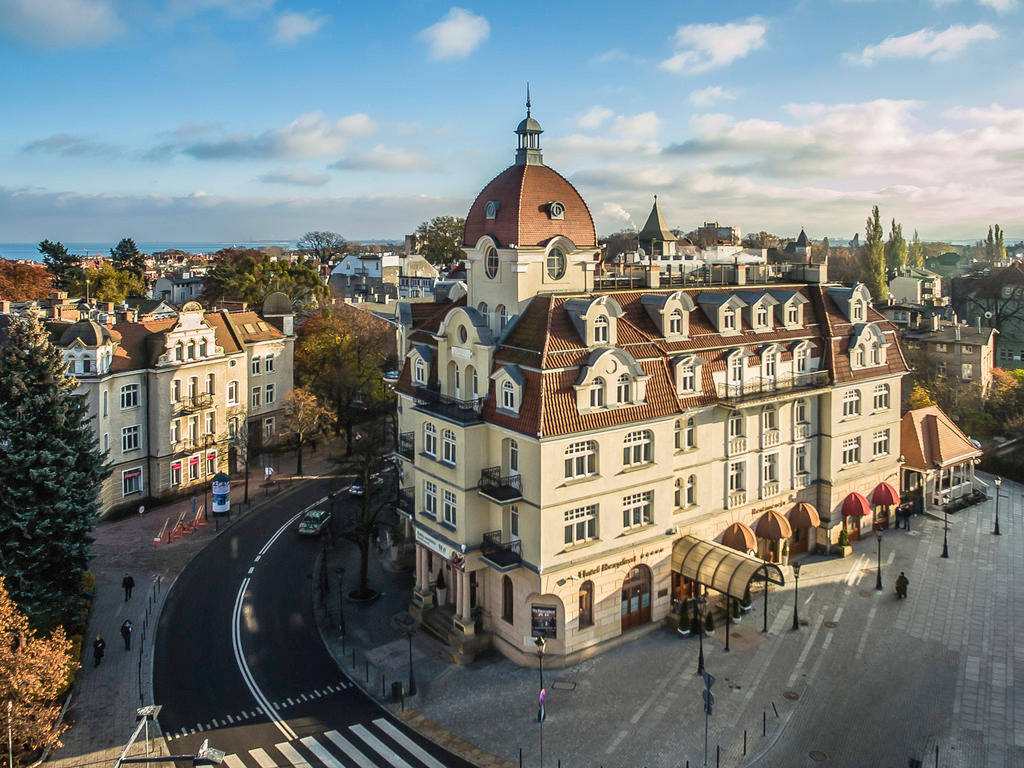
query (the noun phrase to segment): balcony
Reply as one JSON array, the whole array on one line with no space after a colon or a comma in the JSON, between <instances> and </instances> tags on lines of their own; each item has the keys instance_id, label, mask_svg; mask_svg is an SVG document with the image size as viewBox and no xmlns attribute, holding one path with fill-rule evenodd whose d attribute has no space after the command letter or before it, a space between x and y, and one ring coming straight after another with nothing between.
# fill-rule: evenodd
<instances>
[{"instance_id":1,"label":"balcony","mask_svg":"<svg viewBox=\"0 0 1024 768\"><path fill-rule=\"evenodd\" d=\"M735 437L729 438L727 446L728 450L728 455L731 456L745 452L747 449L747 444L746 437L741 436L739 437Z\"/></svg>"},{"instance_id":2,"label":"balcony","mask_svg":"<svg viewBox=\"0 0 1024 768\"><path fill-rule=\"evenodd\" d=\"M770 481L762 483L761 494L761 499L765 499L779 495L780 485L778 481Z\"/></svg>"},{"instance_id":3,"label":"balcony","mask_svg":"<svg viewBox=\"0 0 1024 768\"><path fill-rule=\"evenodd\" d=\"M415 432L406 432L399 435L397 450L397 454L402 457L409 460L414 460L415 446Z\"/></svg>"},{"instance_id":4,"label":"balcony","mask_svg":"<svg viewBox=\"0 0 1024 768\"><path fill-rule=\"evenodd\" d=\"M213 395L208 393L204 393L195 395L188 396L174 403L174 409L176 413L181 414L193 413L199 411L209 408L213 406Z\"/></svg>"},{"instance_id":5,"label":"balcony","mask_svg":"<svg viewBox=\"0 0 1024 768\"><path fill-rule=\"evenodd\" d=\"M794 426L793 433L794 440L799 440L806 439L810 434L810 424L806 423L799 423Z\"/></svg>"},{"instance_id":6,"label":"balcony","mask_svg":"<svg viewBox=\"0 0 1024 768\"><path fill-rule=\"evenodd\" d=\"M510 541L502 542L501 531L491 531L483 534L481 546L481 555L499 568L507 568L519 565L522 560L521 541L517 539Z\"/></svg>"},{"instance_id":7,"label":"balcony","mask_svg":"<svg viewBox=\"0 0 1024 768\"><path fill-rule=\"evenodd\" d=\"M761 448L768 448L778 445L780 441L780 431L777 429L764 429L761 434Z\"/></svg>"},{"instance_id":8,"label":"balcony","mask_svg":"<svg viewBox=\"0 0 1024 768\"><path fill-rule=\"evenodd\" d=\"M729 493L728 498L728 508L731 509L746 504L747 500L747 492L744 490L737 490Z\"/></svg>"},{"instance_id":9,"label":"balcony","mask_svg":"<svg viewBox=\"0 0 1024 768\"><path fill-rule=\"evenodd\" d=\"M725 404L732 405L776 398L789 392L825 386L828 382L828 371L816 371L807 373L769 379L762 378L749 382L736 383L732 382L720 383L717 388L718 397Z\"/></svg>"},{"instance_id":10,"label":"balcony","mask_svg":"<svg viewBox=\"0 0 1024 768\"><path fill-rule=\"evenodd\" d=\"M415 491L412 486L407 488L399 488L398 495L397 509L411 517L414 513Z\"/></svg>"},{"instance_id":11,"label":"balcony","mask_svg":"<svg viewBox=\"0 0 1024 768\"><path fill-rule=\"evenodd\" d=\"M480 494L500 504L510 503L522 499L522 477L518 474L501 475L501 467L490 467L482 470L479 485Z\"/></svg>"},{"instance_id":12,"label":"balcony","mask_svg":"<svg viewBox=\"0 0 1024 768\"><path fill-rule=\"evenodd\" d=\"M427 412L438 415L464 425L477 423L481 422L480 410L483 402L483 398L462 399L443 394L435 390L422 387L416 387L414 396L417 402L417 407Z\"/></svg>"},{"instance_id":13,"label":"balcony","mask_svg":"<svg viewBox=\"0 0 1024 768\"><path fill-rule=\"evenodd\" d=\"M798 473L794 476L794 489L802 489L807 487L810 483L809 473L804 472Z\"/></svg>"}]
</instances>

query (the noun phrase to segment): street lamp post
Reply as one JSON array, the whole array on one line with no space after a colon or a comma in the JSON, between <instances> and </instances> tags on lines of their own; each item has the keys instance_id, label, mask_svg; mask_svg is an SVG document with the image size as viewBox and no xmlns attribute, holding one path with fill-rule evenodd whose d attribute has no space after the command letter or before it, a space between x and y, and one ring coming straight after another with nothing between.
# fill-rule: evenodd
<instances>
[{"instance_id":1,"label":"street lamp post","mask_svg":"<svg viewBox=\"0 0 1024 768\"><path fill-rule=\"evenodd\" d=\"M341 567L336 567L335 572L338 578L339 610L339 632L341 637L344 637L346 633L346 628L343 608L344 600L343 581L345 570Z\"/></svg>"},{"instance_id":2,"label":"street lamp post","mask_svg":"<svg viewBox=\"0 0 1024 768\"><path fill-rule=\"evenodd\" d=\"M995 520L993 534L998 536L1001 535L999 521L999 510L1000 490L1002 482L1002 478L998 476L995 479L996 494L995 515Z\"/></svg>"},{"instance_id":3,"label":"street lamp post","mask_svg":"<svg viewBox=\"0 0 1024 768\"><path fill-rule=\"evenodd\" d=\"M408 631L409 671L409 695L412 696L416 694L416 686L414 674L413 657L413 647L412 642L414 631L414 626L410 623Z\"/></svg>"},{"instance_id":4,"label":"street lamp post","mask_svg":"<svg viewBox=\"0 0 1024 768\"><path fill-rule=\"evenodd\" d=\"M540 728L540 768L544 767L543 734L543 726L546 715L545 707L546 695L543 679L543 661L546 642L542 636L538 635L535 639L535 644L537 648L539 663L540 693L539 697L538 720Z\"/></svg>"},{"instance_id":5,"label":"street lamp post","mask_svg":"<svg viewBox=\"0 0 1024 768\"><path fill-rule=\"evenodd\" d=\"M798 603L798 594L799 576L801 565L800 563L793 563L792 566L795 581L794 590L794 604L792 630L799 630Z\"/></svg>"},{"instance_id":6,"label":"street lamp post","mask_svg":"<svg viewBox=\"0 0 1024 768\"><path fill-rule=\"evenodd\" d=\"M698 585L701 591L695 601L699 617L698 627L699 647L698 666L696 674L703 675L705 671L705 665L703 647L703 638L705 630L705 618L704 614L706 606L706 593L703 586Z\"/></svg>"},{"instance_id":7,"label":"street lamp post","mask_svg":"<svg viewBox=\"0 0 1024 768\"><path fill-rule=\"evenodd\" d=\"M768 591L769 587L768 576L768 564L766 561L763 566L764 572L764 611L763 626L762 633L768 633Z\"/></svg>"},{"instance_id":8,"label":"street lamp post","mask_svg":"<svg viewBox=\"0 0 1024 768\"><path fill-rule=\"evenodd\" d=\"M949 558L948 543L948 507L944 505L944 532L943 549L941 554L941 558Z\"/></svg>"}]
</instances>

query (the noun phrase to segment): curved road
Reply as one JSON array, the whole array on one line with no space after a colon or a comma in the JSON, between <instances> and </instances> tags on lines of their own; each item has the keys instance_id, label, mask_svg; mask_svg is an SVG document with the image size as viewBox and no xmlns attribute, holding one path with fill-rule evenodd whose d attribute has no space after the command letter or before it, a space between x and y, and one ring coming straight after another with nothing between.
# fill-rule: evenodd
<instances>
[{"instance_id":1,"label":"curved road","mask_svg":"<svg viewBox=\"0 0 1024 768\"><path fill-rule=\"evenodd\" d=\"M294 519L301 510L323 498L330 488L329 480L309 483L283 500L235 524L200 553L181 574L168 597L157 630L154 669L154 700L163 706L159 722L175 754L193 754L204 739L227 754L224 764L232 768L351 768L470 768L470 764L414 733L363 693L338 667L321 642L313 616L311 581L320 542L296 535ZM340 516L349 497L341 493L335 515Z\"/></svg>"}]
</instances>

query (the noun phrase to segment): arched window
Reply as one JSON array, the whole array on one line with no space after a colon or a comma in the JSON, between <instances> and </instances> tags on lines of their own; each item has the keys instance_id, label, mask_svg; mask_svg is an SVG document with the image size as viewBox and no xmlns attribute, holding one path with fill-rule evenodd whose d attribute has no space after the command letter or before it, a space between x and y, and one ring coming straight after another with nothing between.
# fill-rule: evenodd
<instances>
[{"instance_id":1,"label":"arched window","mask_svg":"<svg viewBox=\"0 0 1024 768\"><path fill-rule=\"evenodd\" d=\"M597 376L592 383L590 391L590 403L591 407L603 407L605 403L605 392L606 384L603 378Z\"/></svg>"},{"instance_id":2,"label":"arched window","mask_svg":"<svg viewBox=\"0 0 1024 768\"><path fill-rule=\"evenodd\" d=\"M423 432L424 436L423 444L424 446L424 453L431 458L437 458L437 435L435 426L429 422L424 424Z\"/></svg>"},{"instance_id":3,"label":"arched window","mask_svg":"<svg viewBox=\"0 0 1024 768\"><path fill-rule=\"evenodd\" d=\"M678 335L682 333L682 314L680 310L676 309L671 312L669 318L669 334Z\"/></svg>"},{"instance_id":4,"label":"arched window","mask_svg":"<svg viewBox=\"0 0 1024 768\"><path fill-rule=\"evenodd\" d=\"M874 344L871 351L872 353L872 361L873 365L881 365L883 361L882 360L882 350L880 346L876 344Z\"/></svg>"},{"instance_id":5,"label":"arched window","mask_svg":"<svg viewBox=\"0 0 1024 768\"><path fill-rule=\"evenodd\" d=\"M191 360L196 358L196 346L194 341L189 341L187 347L187 358Z\"/></svg>"},{"instance_id":6,"label":"arched window","mask_svg":"<svg viewBox=\"0 0 1024 768\"><path fill-rule=\"evenodd\" d=\"M414 366L414 370L413 374L414 382L419 385L425 385L427 376L426 365L422 359L416 359Z\"/></svg>"},{"instance_id":7,"label":"arched window","mask_svg":"<svg viewBox=\"0 0 1024 768\"><path fill-rule=\"evenodd\" d=\"M578 596L579 602L579 627L582 629L593 625L593 616L594 586L592 581L588 580L581 585Z\"/></svg>"},{"instance_id":8,"label":"arched window","mask_svg":"<svg viewBox=\"0 0 1024 768\"><path fill-rule=\"evenodd\" d=\"M685 502L687 506L692 506L696 504L696 479L695 475L691 475L687 478L685 496Z\"/></svg>"},{"instance_id":9,"label":"arched window","mask_svg":"<svg viewBox=\"0 0 1024 768\"><path fill-rule=\"evenodd\" d=\"M505 305L501 304L496 308L496 312L499 322L499 331L504 329L508 322L508 311Z\"/></svg>"},{"instance_id":10,"label":"arched window","mask_svg":"<svg viewBox=\"0 0 1024 768\"><path fill-rule=\"evenodd\" d=\"M497 275L499 264L499 256L497 250L492 246L487 249L485 253L485 269L487 277L494 279L493 278Z\"/></svg>"},{"instance_id":11,"label":"arched window","mask_svg":"<svg viewBox=\"0 0 1024 768\"><path fill-rule=\"evenodd\" d=\"M744 420L742 414L738 412L735 412L730 415L728 423L728 434L729 438L744 437Z\"/></svg>"},{"instance_id":12,"label":"arched window","mask_svg":"<svg viewBox=\"0 0 1024 768\"><path fill-rule=\"evenodd\" d=\"M199 353L200 357L204 358L207 356L208 348L208 343L205 338L200 341L199 346Z\"/></svg>"},{"instance_id":13,"label":"arched window","mask_svg":"<svg viewBox=\"0 0 1024 768\"><path fill-rule=\"evenodd\" d=\"M696 437L695 420L693 416L686 419L683 444L685 449L691 449L696 448Z\"/></svg>"},{"instance_id":14,"label":"arched window","mask_svg":"<svg viewBox=\"0 0 1024 768\"><path fill-rule=\"evenodd\" d=\"M206 393L210 395L215 395L215 373L208 373L206 379Z\"/></svg>"},{"instance_id":15,"label":"arched window","mask_svg":"<svg viewBox=\"0 0 1024 768\"><path fill-rule=\"evenodd\" d=\"M571 443L565 450L565 480L597 475L597 442L592 440Z\"/></svg>"},{"instance_id":16,"label":"arched window","mask_svg":"<svg viewBox=\"0 0 1024 768\"><path fill-rule=\"evenodd\" d=\"M865 351L863 346L858 346L855 351L855 365L858 367L865 367Z\"/></svg>"},{"instance_id":17,"label":"arched window","mask_svg":"<svg viewBox=\"0 0 1024 768\"><path fill-rule=\"evenodd\" d=\"M631 383L630 376L624 373L618 378L617 385L617 403L627 403L631 401Z\"/></svg>"},{"instance_id":18,"label":"arched window","mask_svg":"<svg viewBox=\"0 0 1024 768\"><path fill-rule=\"evenodd\" d=\"M566 267L566 259L564 253L558 248L554 248L549 251L546 260L547 275L554 280L559 280L564 276Z\"/></svg>"},{"instance_id":19,"label":"arched window","mask_svg":"<svg viewBox=\"0 0 1024 768\"><path fill-rule=\"evenodd\" d=\"M599 315L594 321L594 343L607 343L609 336L609 321L607 315Z\"/></svg>"},{"instance_id":20,"label":"arched window","mask_svg":"<svg viewBox=\"0 0 1024 768\"><path fill-rule=\"evenodd\" d=\"M454 432L446 428L442 433L442 458L444 462L454 465L456 461L456 440Z\"/></svg>"},{"instance_id":21,"label":"arched window","mask_svg":"<svg viewBox=\"0 0 1024 768\"><path fill-rule=\"evenodd\" d=\"M183 360L184 354L184 347L183 343L179 341L175 345L174 350L175 360L179 362Z\"/></svg>"},{"instance_id":22,"label":"arched window","mask_svg":"<svg viewBox=\"0 0 1024 768\"><path fill-rule=\"evenodd\" d=\"M519 475L519 448L516 440L509 440L508 445L508 462L509 474L514 475ZM514 531L517 536L519 531Z\"/></svg>"},{"instance_id":23,"label":"arched window","mask_svg":"<svg viewBox=\"0 0 1024 768\"><path fill-rule=\"evenodd\" d=\"M674 446L675 450L682 450L684 446L683 423L681 419L676 419L674 426Z\"/></svg>"},{"instance_id":24,"label":"arched window","mask_svg":"<svg viewBox=\"0 0 1024 768\"><path fill-rule=\"evenodd\" d=\"M488 306L486 302L481 302L478 306L478 310L481 315L486 322L488 318Z\"/></svg>"},{"instance_id":25,"label":"arched window","mask_svg":"<svg viewBox=\"0 0 1024 768\"><path fill-rule=\"evenodd\" d=\"M190 377L188 385L188 398L193 399L198 395L198 377Z\"/></svg>"},{"instance_id":26,"label":"arched window","mask_svg":"<svg viewBox=\"0 0 1024 768\"><path fill-rule=\"evenodd\" d=\"M676 477L674 484L674 506L678 509L683 507L683 483L682 478Z\"/></svg>"},{"instance_id":27,"label":"arched window","mask_svg":"<svg viewBox=\"0 0 1024 768\"><path fill-rule=\"evenodd\" d=\"M515 385L510 381L506 379L502 384L501 390L502 392L502 407L507 410L515 410L515 399Z\"/></svg>"},{"instance_id":28,"label":"arched window","mask_svg":"<svg viewBox=\"0 0 1024 768\"><path fill-rule=\"evenodd\" d=\"M761 329L765 328L768 324L768 312L766 307L762 306L757 308L756 317L756 328Z\"/></svg>"},{"instance_id":29,"label":"arched window","mask_svg":"<svg viewBox=\"0 0 1024 768\"><path fill-rule=\"evenodd\" d=\"M513 602L514 592L511 578L506 574L502 581L502 619L511 624L513 623Z\"/></svg>"},{"instance_id":30,"label":"arched window","mask_svg":"<svg viewBox=\"0 0 1024 768\"><path fill-rule=\"evenodd\" d=\"M627 434L623 443L623 466L637 465L651 462L653 458L653 433L649 430L638 430Z\"/></svg>"}]
</instances>

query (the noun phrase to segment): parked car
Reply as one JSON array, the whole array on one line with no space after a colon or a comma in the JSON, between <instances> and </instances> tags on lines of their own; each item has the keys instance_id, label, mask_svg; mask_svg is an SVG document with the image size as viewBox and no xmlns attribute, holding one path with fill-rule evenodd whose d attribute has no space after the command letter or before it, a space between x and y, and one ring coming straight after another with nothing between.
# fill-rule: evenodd
<instances>
[{"instance_id":1,"label":"parked car","mask_svg":"<svg viewBox=\"0 0 1024 768\"><path fill-rule=\"evenodd\" d=\"M300 535L319 536L327 527L330 520L330 512L327 510L309 510L303 515L298 524L297 531Z\"/></svg>"},{"instance_id":2,"label":"parked car","mask_svg":"<svg viewBox=\"0 0 1024 768\"><path fill-rule=\"evenodd\" d=\"M353 483L349 488L349 495L360 497L365 495L365 487L360 483ZM384 483L384 478L378 474L372 477L370 482L373 489L378 489L382 487Z\"/></svg>"},{"instance_id":3,"label":"parked car","mask_svg":"<svg viewBox=\"0 0 1024 768\"><path fill-rule=\"evenodd\" d=\"M391 370L386 372L383 377L385 381L390 382L397 382L400 374L398 370Z\"/></svg>"}]
</instances>

